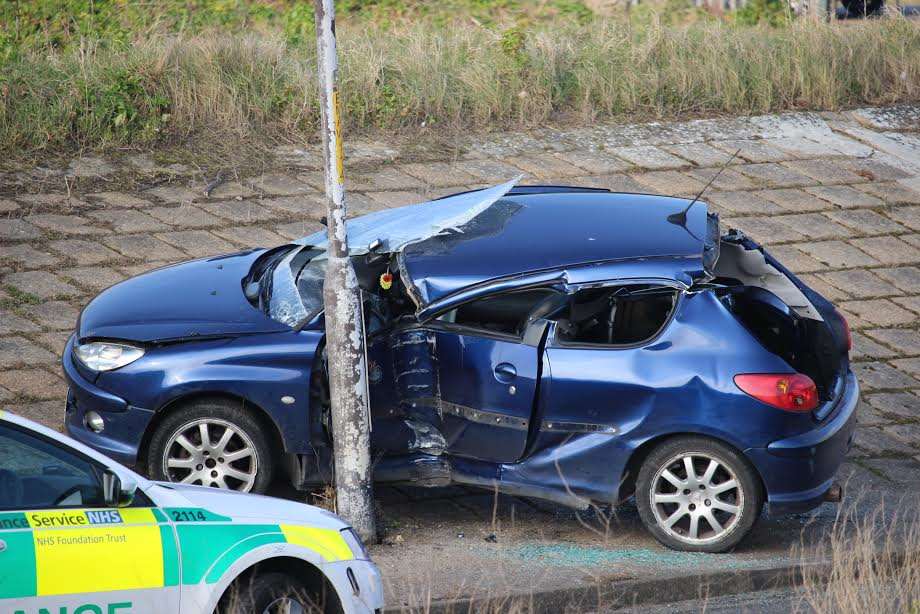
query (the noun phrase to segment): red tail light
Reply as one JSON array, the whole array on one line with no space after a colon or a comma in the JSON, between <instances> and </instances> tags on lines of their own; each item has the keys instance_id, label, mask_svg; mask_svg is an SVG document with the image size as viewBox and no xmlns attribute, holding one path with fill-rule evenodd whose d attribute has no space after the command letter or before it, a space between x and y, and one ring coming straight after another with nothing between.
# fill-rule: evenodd
<instances>
[{"instance_id":1,"label":"red tail light","mask_svg":"<svg viewBox=\"0 0 920 614\"><path fill-rule=\"evenodd\" d=\"M805 374L739 374L734 377L735 384L743 391L749 395L765 403L783 410L794 412L807 412L813 410L818 404L818 395L816 387L811 378Z\"/></svg>"},{"instance_id":2,"label":"red tail light","mask_svg":"<svg viewBox=\"0 0 920 614\"><path fill-rule=\"evenodd\" d=\"M840 312L841 311L835 309L835 312L841 321L845 335L847 351L848 352L852 351L852 338L850 328L846 319Z\"/></svg>"}]
</instances>

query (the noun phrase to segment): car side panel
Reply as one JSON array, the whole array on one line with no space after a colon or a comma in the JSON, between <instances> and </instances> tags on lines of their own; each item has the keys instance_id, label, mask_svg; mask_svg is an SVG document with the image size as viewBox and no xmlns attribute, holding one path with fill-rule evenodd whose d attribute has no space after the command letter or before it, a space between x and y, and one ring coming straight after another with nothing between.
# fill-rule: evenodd
<instances>
[{"instance_id":1,"label":"car side panel","mask_svg":"<svg viewBox=\"0 0 920 614\"><path fill-rule=\"evenodd\" d=\"M258 563L277 557L291 557L307 562L325 573L328 566L345 562L358 568L366 566L376 570L372 563L352 560L352 554L338 529L291 524L269 520L231 518L203 508L165 508L164 511L174 523L182 556L181 571L183 590L182 612L192 614L213 611L224 592L242 573ZM346 577L338 578L326 573L335 588L347 612L369 612L383 603L364 607L360 599L352 599L352 593ZM376 594L378 585L367 585L369 596ZM363 577L369 578L374 574L363 573Z\"/></svg>"},{"instance_id":2,"label":"car side panel","mask_svg":"<svg viewBox=\"0 0 920 614\"><path fill-rule=\"evenodd\" d=\"M504 468L503 474L522 480L543 483L552 482L592 499L609 500L616 493L631 453L650 439L674 433L696 433L716 437L742 450L803 432L813 425L809 416L798 416L764 405L741 392L733 383L734 374L744 372L787 372L792 369L781 359L764 350L709 291L684 295L668 327L655 339L641 347L621 348L597 347L568 347L550 342L545 352L549 375L541 383L540 398L541 426L526 461Z\"/></svg>"},{"instance_id":3,"label":"car side panel","mask_svg":"<svg viewBox=\"0 0 920 614\"><path fill-rule=\"evenodd\" d=\"M219 580L210 584L205 582L183 586L182 614L197 614L214 611L221 597L238 577L254 565L280 557L299 559L317 567L331 583L343 607L344 614L368 614L383 608L383 600L379 570L371 562L355 560L332 562L325 562L311 549L288 543L281 543L256 547L237 558L226 570ZM351 568L362 592L356 596L350 585L347 575L347 568Z\"/></svg>"},{"instance_id":4,"label":"car side panel","mask_svg":"<svg viewBox=\"0 0 920 614\"><path fill-rule=\"evenodd\" d=\"M0 612L14 614L39 614L64 612L69 613L78 612L82 614L162 614L166 612L175 612L181 614L185 612L199 612L195 610L187 610L179 605L180 587L170 587L161 589L143 589L97 592L90 591L77 594L50 596L20 601L12 600L8 606L4 600L0 598Z\"/></svg>"},{"instance_id":5,"label":"car side panel","mask_svg":"<svg viewBox=\"0 0 920 614\"><path fill-rule=\"evenodd\" d=\"M0 612L8 604L29 612L41 609L73 611L86 604L89 612L152 614L175 612L194 614L213 611L224 591L241 573L258 563L275 557L293 557L311 564L327 574L347 612L369 612L382 606L378 571L371 562L354 560L338 529L230 518L203 508L187 507L165 509L77 510L37 512L39 518L67 516L86 518L88 513L118 514L125 522L41 530L29 517L31 513L0 514L0 526L16 527L0 531L0 538L7 542L8 550L0 556ZM342 563L363 579L364 598L353 594ZM129 524L132 518L143 522Z\"/></svg>"},{"instance_id":6,"label":"car side panel","mask_svg":"<svg viewBox=\"0 0 920 614\"><path fill-rule=\"evenodd\" d=\"M180 602L178 552L172 528L162 513L154 508L123 508L119 509L75 509L27 511L0 514L0 538L8 545L0 555L0 611L6 612L8 603L16 611L78 611L82 605L87 612L147 612L178 611Z\"/></svg>"},{"instance_id":7,"label":"car side panel","mask_svg":"<svg viewBox=\"0 0 920 614\"><path fill-rule=\"evenodd\" d=\"M315 353L322 339L321 331L304 331L201 341L151 348L143 358L121 369L101 374L96 384L111 394L124 399L129 406L158 411L184 397L199 394L224 394L242 398L265 411L277 427L286 452L300 453L310 450L309 415L309 384ZM286 405L281 399L288 396L295 401Z\"/></svg>"}]
</instances>

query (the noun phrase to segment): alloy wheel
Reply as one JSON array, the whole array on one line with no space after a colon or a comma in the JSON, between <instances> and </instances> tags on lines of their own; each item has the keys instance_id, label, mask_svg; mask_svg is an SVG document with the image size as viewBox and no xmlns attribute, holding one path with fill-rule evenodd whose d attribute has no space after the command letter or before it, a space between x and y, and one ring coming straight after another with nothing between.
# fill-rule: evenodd
<instances>
[{"instance_id":1,"label":"alloy wheel","mask_svg":"<svg viewBox=\"0 0 920 614\"><path fill-rule=\"evenodd\" d=\"M247 434L231 423L220 419L203 418L194 420L182 426L172 435L167 443L163 460L163 471L169 481L249 492L254 485L259 467L259 459L253 443Z\"/></svg>"},{"instance_id":2,"label":"alloy wheel","mask_svg":"<svg viewBox=\"0 0 920 614\"><path fill-rule=\"evenodd\" d=\"M688 452L673 457L661 466L652 480L649 495L652 509L659 527L673 538L689 544L699 545L717 541L732 531L739 522L744 504L744 494L741 482L726 462L710 453Z\"/></svg>"}]
</instances>

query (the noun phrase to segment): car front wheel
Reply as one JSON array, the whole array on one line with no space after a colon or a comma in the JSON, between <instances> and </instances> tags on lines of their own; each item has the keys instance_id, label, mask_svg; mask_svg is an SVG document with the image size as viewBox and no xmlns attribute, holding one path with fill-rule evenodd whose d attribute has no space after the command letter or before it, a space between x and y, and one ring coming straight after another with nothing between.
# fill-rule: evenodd
<instances>
[{"instance_id":1,"label":"car front wheel","mask_svg":"<svg viewBox=\"0 0 920 614\"><path fill-rule=\"evenodd\" d=\"M215 614L340 614L342 609L332 589L324 584L322 589L317 590L300 580L285 573L275 572L260 573L246 582L237 582L223 597Z\"/></svg>"},{"instance_id":2,"label":"car front wheel","mask_svg":"<svg viewBox=\"0 0 920 614\"><path fill-rule=\"evenodd\" d=\"M750 464L733 449L713 440L697 437L681 437L669 440L652 451L640 468L635 495L640 515L647 528L664 545L677 550L707 552L722 552L732 549L749 533L761 511L762 497L758 478Z\"/></svg>"},{"instance_id":3,"label":"car front wheel","mask_svg":"<svg viewBox=\"0 0 920 614\"><path fill-rule=\"evenodd\" d=\"M207 486L246 492L264 493L271 482L273 469L272 454L262 427L248 409L240 403L221 400L203 400L181 407L164 418L152 436L148 454L148 474L154 479L165 481Z\"/></svg>"}]
</instances>

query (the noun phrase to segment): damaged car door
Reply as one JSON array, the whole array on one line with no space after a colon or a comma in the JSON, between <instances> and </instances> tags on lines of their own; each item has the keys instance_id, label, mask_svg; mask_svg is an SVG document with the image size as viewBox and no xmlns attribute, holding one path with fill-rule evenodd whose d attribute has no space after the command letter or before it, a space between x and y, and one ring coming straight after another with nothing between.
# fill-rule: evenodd
<instances>
[{"instance_id":1,"label":"damaged car door","mask_svg":"<svg viewBox=\"0 0 920 614\"><path fill-rule=\"evenodd\" d=\"M372 344L369 353L371 368L371 397L375 420L375 447L385 452L393 453L403 449L408 452L442 453L499 463L516 461L524 454L540 373L539 339L534 343L525 339L529 316L536 306L557 293L548 289L533 289L492 295L465 303L440 314L423 324L399 328ZM396 443L401 436L408 445ZM396 386L384 385L388 380Z\"/></svg>"},{"instance_id":2,"label":"damaged car door","mask_svg":"<svg viewBox=\"0 0 920 614\"><path fill-rule=\"evenodd\" d=\"M493 295L466 303L435 318L429 325L434 333L444 433L450 454L501 463L514 462L522 457L525 449L540 375L540 358L539 339L533 344L525 343L525 333L531 312L540 304L557 294L550 289L533 289Z\"/></svg>"},{"instance_id":3,"label":"damaged car door","mask_svg":"<svg viewBox=\"0 0 920 614\"><path fill-rule=\"evenodd\" d=\"M567 306L549 317L554 320L545 343L544 357L547 371L541 386L540 413L541 425L534 443L534 455L540 459L547 450L552 452L552 461L535 466L530 479L588 493L600 501L616 496L622 463L629 455L620 432L642 421L651 406L665 398L675 400L659 391L670 391L678 374L661 362L661 352L674 346L666 332L680 302L681 292L669 283L625 282L617 285L574 288ZM693 363L691 359L686 366L692 371Z\"/></svg>"}]
</instances>

